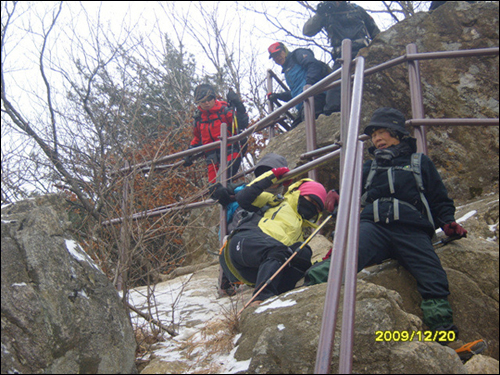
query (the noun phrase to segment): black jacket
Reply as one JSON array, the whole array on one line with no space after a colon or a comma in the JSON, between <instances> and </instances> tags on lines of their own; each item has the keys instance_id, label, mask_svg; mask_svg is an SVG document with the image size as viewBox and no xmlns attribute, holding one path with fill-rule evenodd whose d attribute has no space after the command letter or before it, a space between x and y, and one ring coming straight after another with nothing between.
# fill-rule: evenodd
<instances>
[{"instance_id":1,"label":"black jacket","mask_svg":"<svg viewBox=\"0 0 500 375\"><path fill-rule=\"evenodd\" d=\"M367 192L365 186L371 168L372 160L365 162L363 166L363 194L365 194L366 205L361 214L361 220L374 221L374 201L383 198L395 198L402 202L410 204L413 208L406 204L399 204L399 222L422 228L432 237L437 228L454 221L455 207L453 201L449 196L440 176L433 163L426 155L422 155L421 164L422 178L425 190L424 194L428 202L436 229L427 218L427 212L422 202L415 178L411 168L411 151L394 158L388 166L404 167L392 169L393 182L395 191L391 195L388 174L388 169L378 169ZM378 204L378 214L381 222L389 223L394 221L394 201L389 199L382 199Z\"/></svg>"}]
</instances>

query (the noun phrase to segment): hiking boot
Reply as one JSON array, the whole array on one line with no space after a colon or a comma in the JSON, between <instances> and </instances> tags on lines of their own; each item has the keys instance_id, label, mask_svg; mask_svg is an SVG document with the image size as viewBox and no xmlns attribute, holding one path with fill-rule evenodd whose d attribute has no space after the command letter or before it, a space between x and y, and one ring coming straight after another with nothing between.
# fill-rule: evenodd
<instances>
[{"instance_id":1,"label":"hiking boot","mask_svg":"<svg viewBox=\"0 0 500 375\"><path fill-rule=\"evenodd\" d=\"M485 341L481 339L475 341L464 344L462 342L458 341L453 342L448 345L450 348L454 349L462 361L464 363L468 361L473 355L482 353L488 347Z\"/></svg>"},{"instance_id":2,"label":"hiking boot","mask_svg":"<svg viewBox=\"0 0 500 375\"><path fill-rule=\"evenodd\" d=\"M224 296L228 296L231 297L237 294L239 285L238 284L234 284L230 283L232 284L228 287L223 289L221 287L221 291Z\"/></svg>"}]
</instances>

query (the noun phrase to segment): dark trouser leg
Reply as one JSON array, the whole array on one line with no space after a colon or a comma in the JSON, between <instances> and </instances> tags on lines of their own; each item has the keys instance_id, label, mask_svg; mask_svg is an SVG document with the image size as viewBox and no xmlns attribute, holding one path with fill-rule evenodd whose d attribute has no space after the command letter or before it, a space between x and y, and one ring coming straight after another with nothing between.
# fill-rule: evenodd
<instances>
[{"instance_id":1,"label":"dark trouser leg","mask_svg":"<svg viewBox=\"0 0 500 375\"><path fill-rule=\"evenodd\" d=\"M397 233L393 238L394 244L394 256L400 263L404 267L414 276L417 282L417 288L423 299L421 306L423 314L423 322L433 331L439 330L446 331L453 330L458 336L458 329L453 323L453 313L447 297L450 294L447 276L436 253L433 248L431 239L425 232L405 225L392 224Z\"/></svg>"},{"instance_id":2,"label":"dark trouser leg","mask_svg":"<svg viewBox=\"0 0 500 375\"><path fill-rule=\"evenodd\" d=\"M312 251L309 246L305 246L302 250L298 252L286 267L282 270L283 276L278 286L278 295L294 289L298 281L304 277L306 271L311 267L311 263Z\"/></svg>"},{"instance_id":3,"label":"dark trouser leg","mask_svg":"<svg viewBox=\"0 0 500 375\"><path fill-rule=\"evenodd\" d=\"M397 223L392 223L388 225L371 222L360 222L360 230L358 264L358 272L368 266L379 263L386 259L391 258L397 259L401 265L407 269L417 281L417 288L423 299L421 306L423 314L423 321L431 330L452 330L458 333L457 327L453 325L453 314L447 298L449 291L447 277L438 257L434 251L430 237L424 232L418 229Z\"/></svg>"},{"instance_id":4,"label":"dark trouser leg","mask_svg":"<svg viewBox=\"0 0 500 375\"><path fill-rule=\"evenodd\" d=\"M255 294L271 278L292 253L288 247L257 229L253 230L246 230L236 233L231 240L229 248L232 262L242 276L247 280L255 284ZM279 294L278 287L284 275L281 271L273 280L259 295L256 300L263 300L275 295Z\"/></svg>"},{"instance_id":5,"label":"dark trouser leg","mask_svg":"<svg viewBox=\"0 0 500 375\"><path fill-rule=\"evenodd\" d=\"M234 176L238 173L241 163L242 159L238 152L236 152L231 155L228 155L228 163L229 167L228 172L228 178L231 182L233 177Z\"/></svg>"},{"instance_id":6,"label":"dark trouser leg","mask_svg":"<svg viewBox=\"0 0 500 375\"><path fill-rule=\"evenodd\" d=\"M335 112L340 112L341 108L341 87L340 85L326 92L326 97L324 109L323 113L328 116ZM337 59L333 66L332 70L334 71L340 68L342 65Z\"/></svg>"},{"instance_id":7,"label":"dark trouser leg","mask_svg":"<svg viewBox=\"0 0 500 375\"><path fill-rule=\"evenodd\" d=\"M340 85L326 92L326 102L323 113L327 116L331 115L331 114L336 112L340 112L341 108L341 89Z\"/></svg>"},{"instance_id":8,"label":"dark trouser leg","mask_svg":"<svg viewBox=\"0 0 500 375\"><path fill-rule=\"evenodd\" d=\"M360 223L358 257L358 272L360 272L363 268L378 264L387 259L391 258L390 253L390 249L391 243L390 234L382 225L367 221L361 221Z\"/></svg>"},{"instance_id":9,"label":"dark trouser leg","mask_svg":"<svg viewBox=\"0 0 500 375\"><path fill-rule=\"evenodd\" d=\"M417 282L417 288L423 299L444 299L450 294L446 272L445 272L437 255L434 250L430 237L423 231L404 225L392 224L395 234L393 237L394 249L394 256L400 263L404 267L414 276Z\"/></svg>"},{"instance_id":10,"label":"dark trouser leg","mask_svg":"<svg viewBox=\"0 0 500 375\"><path fill-rule=\"evenodd\" d=\"M314 97L315 109L315 118L316 118L321 114L324 112L324 108L326 104L326 94L324 93L320 93L322 94L317 95Z\"/></svg>"}]
</instances>

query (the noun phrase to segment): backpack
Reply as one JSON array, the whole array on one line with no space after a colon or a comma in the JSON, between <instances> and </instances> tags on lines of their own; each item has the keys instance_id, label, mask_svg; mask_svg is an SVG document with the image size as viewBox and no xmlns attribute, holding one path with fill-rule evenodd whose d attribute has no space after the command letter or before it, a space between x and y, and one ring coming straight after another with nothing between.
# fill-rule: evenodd
<instances>
[{"instance_id":1,"label":"backpack","mask_svg":"<svg viewBox=\"0 0 500 375\"><path fill-rule=\"evenodd\" d=\"M429 222L435 227L434 221L432 215L428 202L424 194L425 189L423 183L421 168L421 163L422 153L413 153L411 156L411 170L415 179L420 197L420 199L425 208ZM376 160L373 160L371 166L364 188L366 192L370 187L373 179L378 169L388 169L388 174L389 184L392 192L394 192L394 187L393 182L391 176L390 169L403 168L401 167L378 167ZM409 205L409 203L399 201L396 199L393 200L395 205L400 203L402 204ZM366 193L361 197L363 207L366 203ZM374 221L377 221L376 217ZM377 210L373 210L376 212Z\"/></svg>"},{"instance_id":2,"label":"backpack","mask_svg":"<svg viewBox=\"0 0 500 375\"><path fill-rule=\"evenodd\" d=\"M331 256L330 258L314 263L305 273L304 278L304 286L309 286L322 283L327 282L331 263Z\"/></svg>"}]
</instances>

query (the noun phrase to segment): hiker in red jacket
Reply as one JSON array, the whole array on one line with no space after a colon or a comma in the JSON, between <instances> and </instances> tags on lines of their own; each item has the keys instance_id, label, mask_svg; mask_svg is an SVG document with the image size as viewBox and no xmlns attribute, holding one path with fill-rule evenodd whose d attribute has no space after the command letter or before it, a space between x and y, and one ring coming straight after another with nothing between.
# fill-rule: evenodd
<instances>
[{"instance_id":1,"label":"hiker in red jacket","mask_svg":"<svg viewBox=\"0 0 500 375\"><path fill-rule=\"evenodd\" d=\"M221 124L226 122L228 137L238 134L239 130L247 128L248 122L248 116L245 108L236 93L230 90L227 96L228 101L217 100L214 88L208 84L201 84L195 88L194 96L195 102L198 106L198 111L195 116L193 128L193 138L190 144L189 149L219 141L221 133ZM240 145L236 143L228 146L227 160L228 164L228 177L230 181L233 176L237 174L241 161ZM220 150L216 149L205 152L205 157L208 170L208 178L210 183L215 183L217 180L217 173L219 168L220 158ZM192 165L192 156L186 156L184 159L184 166L188 166Z\"/></svg>"}]
</instances>

